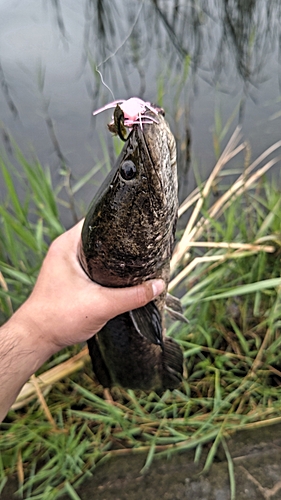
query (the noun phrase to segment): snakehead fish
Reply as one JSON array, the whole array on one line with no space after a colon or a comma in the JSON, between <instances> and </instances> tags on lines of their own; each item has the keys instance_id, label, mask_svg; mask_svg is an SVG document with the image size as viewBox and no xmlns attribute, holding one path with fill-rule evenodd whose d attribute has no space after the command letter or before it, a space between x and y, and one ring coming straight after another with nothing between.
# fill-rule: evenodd
<instances>
[{"instance_id":1,"label":"snakehead fish","mask_svg":"<svg viewBox=\"0 0 281 500\"><path fill-rule=\"evenodd\" d=\"M122 287L135 285L152 278L162 278L168 286L170 261L173 249L178 207L176 151L175 139L164 117L159 112L156 122L154 113L148 109L146 115L155 119L139 125L133 125L119 158L92 201L83 226L79 251L79 257L82 267L91 279L102 285L112 287ZM108 322L100 332L87 341L95 375L103 386L109 388L115 384L126 388L161 391L177 387L181 381L183 370L183 357L181 349L174 339L165 336L164 312L168 295L166 291L147 305L116 317Z\"/></svg>"}]
</instances>

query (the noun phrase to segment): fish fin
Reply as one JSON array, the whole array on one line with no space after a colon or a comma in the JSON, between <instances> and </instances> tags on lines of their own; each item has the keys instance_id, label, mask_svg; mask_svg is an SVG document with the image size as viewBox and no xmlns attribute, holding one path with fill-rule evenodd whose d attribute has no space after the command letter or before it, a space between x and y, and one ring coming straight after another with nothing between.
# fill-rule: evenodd
<instances>
[{"instance_id":1,"label":"fish fin","mask_svg":"<svg viewBox=\"0 0 281 500\"><path fill-rule=\"evenodd\" d=\"M165 309L171 318L185 323L189 323L189 320L184 316L183 311L182 305L180 299L171 295L168 292L166 295L166 302Z\"/></svg>"},{"instance_id":2,"label":"fish fin","mask_svg":"<svg viewBox=\"0 0 281 500\"><path fill-rule=\"evenodd\" d=\"M162 366L163 370L162 379L162 385L164 390L169 389L173 389L177 387L180 383L182 379L183 373L183 354L181 349L178 343L173 339L169 337L166 337L164 343L162 355Z\"/></svg>"},{"instance_id":3,"label":"fish fin","mask_svg":"<svg viewBox=\"0 0 281 500\"><path fill-rule=\"evenodd\" d=\"M158 308L153 300L145 306L137 309L135 309L129 312L129 315L136 331L143 337L145 338L151 343L158 345L163 345L162 322L160 314Z\"/></svg>"},{"instance_id":4,"label":"fish fin","mask_svg":"<svg viewBox=\"0 0 281 500\"><path fill-rule=\"evenodd\" d=\"M174 310L180 313L183 313L183 310L182 305L180 299L174 296L169 293L167 293L166 296L166 304L169 308Z\"/></svg>"},{"instance_id":5,"label":"fish fin","mask_svg":"<svg viewBox=\"0 0 281 500\"><path fill-rule=\"evenodd\" d=\"M98 342L98 335L96 334L87 341L89 352L91 358L93 370L99 383L105 388L109 388L112 386L112 382L111 377L102 355Z\"/></svg>"}]
</instances>

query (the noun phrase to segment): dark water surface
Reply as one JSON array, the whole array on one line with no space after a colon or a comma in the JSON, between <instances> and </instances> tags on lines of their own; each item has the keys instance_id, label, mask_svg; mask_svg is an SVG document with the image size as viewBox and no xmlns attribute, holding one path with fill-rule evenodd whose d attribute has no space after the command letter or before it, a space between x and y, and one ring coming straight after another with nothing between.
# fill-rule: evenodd
<instances>
[{"instance_id":1,"label":"dark water surface","mask_svg":"<svg viewBox=\"0 0 281 500\"><path fill-rule=\"evenodd\" d=\"M194 185L193 174L188 172L190 152L192 167L200 170L201 178L205 178L215 163L213 139L215 116L224 124L233 115L228 137L238 123L242 124L244 136L250 140L253 158L280 138L281 103L280 84L280 1L205 0L121 0L69 0L62 2L58 0L0 0L0 113L2 150L7 148L7 129L29 157L33 149L41 162L51 166L55 183L59 181L61 166L67 165L76 180L91 169L98 160L104 161L104 152L113 142L106 128L111 112L92 117L91 111L114 99L96 71L96 65L116 98L126 98L137 96L165 107L168 119L178 141L182 199ZM76 195L87 206L96 188L95 184L90 184ZM95 179L100 182L105 173L104 167ZM70 217L64 213L66 225L71 223Z\"/></svg>"}]
</instances>

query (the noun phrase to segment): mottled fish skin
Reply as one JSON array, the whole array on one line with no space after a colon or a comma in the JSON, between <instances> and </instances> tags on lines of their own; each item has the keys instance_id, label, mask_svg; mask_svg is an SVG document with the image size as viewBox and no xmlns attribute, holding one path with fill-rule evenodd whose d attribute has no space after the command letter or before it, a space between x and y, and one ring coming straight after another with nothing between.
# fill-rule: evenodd
<instances>
[{"instance_id":1,"label":"mottled fish skin","mask_svg":"<svg viewBox=\"0 0 281 500\"><path fill-rule=\"evenodd\" d=\"M157 117L158 124L143 124L143 129L139 126L134 126L115 165L96 195L90 207L83 225L81 243L78 254L82 266L91 279L104 286L116 287L131 286L152 278L162 278L168 285L170 260L173 249L178 207L177 188L176 145L169 126L160 113ZM178 386L181 380L183 360L181 349L173 339L164 337L164 310L167 291L144 308L121 315L108 322L103 329L88 342L94 372L101 383L106 387L117 385L132 389L161 390ZM124 168L132 163L127 163L132 161L137 173L131 180L124 179Z\"/></svg>"}]
</instances>

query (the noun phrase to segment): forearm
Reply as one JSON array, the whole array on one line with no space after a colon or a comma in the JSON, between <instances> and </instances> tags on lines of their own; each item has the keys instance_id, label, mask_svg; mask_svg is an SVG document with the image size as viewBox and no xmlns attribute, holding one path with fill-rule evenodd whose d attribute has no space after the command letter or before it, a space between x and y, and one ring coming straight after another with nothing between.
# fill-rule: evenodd
<instances>
[{"instance_id":1,"label":"forearm","mask_svg":"<svg viewBox=\"0 0 281 500\"><path fill-rule=\"evenodd\" d=\"M3 420L24 384L29 378L53 353L47 345L44 339L37 330L33 327L32 322L27 319L25 313L24 308L21 308L7 323L0 328L0 422Z\"/></svg>"}]
</instances>

